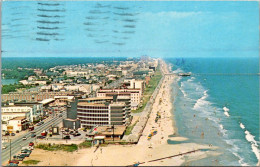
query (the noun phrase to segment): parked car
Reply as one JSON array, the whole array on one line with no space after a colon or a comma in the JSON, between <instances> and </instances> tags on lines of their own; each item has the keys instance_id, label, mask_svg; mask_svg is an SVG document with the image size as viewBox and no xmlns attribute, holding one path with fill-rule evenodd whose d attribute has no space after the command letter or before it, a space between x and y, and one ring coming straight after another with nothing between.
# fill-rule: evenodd
<instances>
[{"instance_id":1,"label":"parked car","mask_svg":"<svg viewBox=\"0 0 260 167\"><path fill-rule=\"evenodd\" d=\"M34 146L34 144L35 143L31 142L30 141L29 146Z\"/></svg>"},{"instance_id":2,"label":"parked car","mask_svg":"<svg viewBox=\"0 0 260 167\"><path fill-rule=\"evenodd\" d=\"M28 153L22 153L22 155L26 156L24 157L29 157L30 155L30 153L26 152Z\"/></svg>"},{"instance_id":3,"label":"parked car","mask_svg":"<svg viewBox=\"0 0 260 167\"><path fill-rule=\"evenodd\" d=\"M60 114L59 117L62 117L62 114Z\"/></svg>"},{"instance_id":4,"label":"parked car","mask_svg":"<svg viewBox=\"0 0 260 167\"><path fill-rule=\"evenodd\" d=\"M32 135L31 133L31 138L33 138L37 136L33 133Z\"/></svg>"},{"instance_id":5,"label":"parked car","mask_svg":"<svg viewBox=\"0 0 260 167\"><path fill-rule=\"evenodd\" d=\"M10 163L19 164L19 162L20 161L16 160L12 159L14 160L9 160L9 165Z\"/></svg>"},{"instance_id":6,"label":"parked car","mask_svg":"<svg viewBox=\"0 0 260 167\"><path fill-rule=\"evenodd\" d=\"M18 154L17 157L24 159L26 156L23 154Z\"/></svg>"},{"instance_id":7,"label":"parked car","mask_svg":"<svg viewBox=\"0 0 260 167\"><path fill-rule=\"evenodd\" d=\"M14 156L13 157L14 160L23 161L23 160L25 157L24 156L16 155Z\"/></svg>"},{"instance_id":8,"label":"parked car","mask_svg":"<svg viewBox=\"0 0 260 167\"><path fill-rule=\"evenodd\" d=\"M11 133L11 136L15 136L15 133Z\"/></svg>"},{"instance_id":9,"label":"parked car","mask_svg":"<svg viewBox=\"0 0 260 167\"><path fill-rule=\"evenodd\" d=\"M18 166L18 164L14 163L9 163L9 164L5 166Z\"/></svg>"},{"instance_id":10,"label":"parked car","mask_svg":"<svg viewBox=\"0 0 260 167\"><path fill-rule=\"evenodd\" d=\"M71 139L70 136L66 136L62 139Z\"/></svg>"},{"instance_id":11,"label":"parked car","mask_svg":"<svg viewBox=\"0 0 260 167\"><path fill-rule=\"evenodd\" d=\"M33 146L30 146L26 147L22 147L22 150L33 150L34 149Z\"/></svg>"},{"instance_id":12,"label":"parked car","mask_svg":"<svg viewBox=\"0 0 260 167\"><path fill-rule=\"evenodd\" d=\"M21 153L25 153L30 154L32 151L28 149L23 149L25 150L21 150Z\"/></svg>"},{"instance_id":13,"label":"parked car","mask_svg":"<svg viewBox=\"0 0 260 167\"><path fill-rule=\"evenodd\" d=\"M73 134L73 136L80 136L82 134L78 133L74 133L76 134Z\"/></svg>"},{"instance_id":14,"label":"parked car","mask_svg":"<svg viewBox=\"0 0 260 167\"><path fill-rule=\"evenodd\" d=\"M40 139L44 139L46 137L44 136L38 136L35 138Z\"/></svg>"},{"instance_id":15,"label":"parked car","mask_svg":"<svg viewBox=\"0 0 260 167\"><path fill-rule=\"evenodd\" d=\"M27 140L27 137L23 137L23 140Z\"/></svg>"}]
</instances>

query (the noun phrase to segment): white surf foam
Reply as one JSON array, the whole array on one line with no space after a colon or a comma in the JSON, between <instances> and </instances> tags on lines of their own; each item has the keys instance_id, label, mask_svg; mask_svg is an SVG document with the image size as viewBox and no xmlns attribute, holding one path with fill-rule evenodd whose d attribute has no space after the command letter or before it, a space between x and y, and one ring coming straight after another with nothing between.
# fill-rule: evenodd
<instances>
[{"instance_id":1,"label":"white surf foam","mask_svg":"<svg viewBox=\"0 0 260 167\"><path fill-rule=\"evenodd\" d=\"M246 136L245 137L247 141L251 143L251 146L252 150L256 156L258 160L259 161L260 161L260 157L258 147L258 145L254 138L256 137L251 134L250 133L250 132L246 130L245 132Z\"/></svg>"},{"instance_id":2,"label":"white surf foam","mask_svg":"<svg viewBox=\"0 0 260 167\"><path fill-rule=\"evenodd\" d=\"M226 107L223 107L224 113L227 117L231 117L230 116L228 112L230 110Z\"/></svg>"},{"instance_id":3,"label":"white surf foam","mask_svg":"<svg viewBox=\"0 0 260 167\"><path fill-rule=\"evenodd\" d=\"M223 131L224 128L222 124L220 124L219 126Z\"/></svg>"},{"instance_id":4,"label":"white surf foam","mask_svg":"<svg viewBox=\"0 0 260 167\"><path fill-rule=\"evenodd\" d=\"M245 129L245 127L241 122L240 125L241 129Z\"/></svg>"},{"instance_id":5,"label":"white surf foam","mask_svg":"<svg viewBox=\"0 0 260 167\"><path fill-rule=\"evenodd\" d=\"M224 114L228 117L230 117L229 113L225 111Z\"/></svg>"},{"instance_id":6,"label":"white surf foam","mask_svg":"<svg viewBox=\"0 0 260 167\"><path fill-rule=\"evenodd\" d=\"M239 158L239 162L238 160L239 164L241 164L241 166L250 166L248 164L243 162L244 159L236 153L234 152L232 152L235 156Z\"/></svg>"},{"instance_id":7,"label":"white surf foam","mask_svg":"<svg viewBox=\"0 0 260 167\"><path fill-rule=\"evenodd\" d=\"M181 81L181 85L180 89L184 96L185 98L187 95L183 88L184 87L184 83L182 82Z\"/></svg>"},{"instance_id":8,"label":"white surf foam","mask_svg":"<svg viewBox=\"0 0 260 167\"><path fill-rule=\"evenodd\" d=\"M200 107L208 103L209 103L209 102L205 100L208 96L207 91L206 89L203 93L203 96L199 99L197 100L193 108L194 109L199 109L199 107Z\"/></svg>"},{"instance_id":9,"label":"white surf foam","mask_svg":"<svg viewBox=\"0 0 260 167\"><path fill-rule=\"evenodd\" d=\"M184 71L182 70L179 68L171 72L176 73L182 73Z\"/></svg>"},{"instance_id":10,"label":"white surf foam","mask_svg":"<svg viewBox=\"0 0 260 167\"><path fill-rule=\"evenodd\" d=\"M223 107L223 110L228 112L229 110L229 108L225 107Z\"/></svg>"}]
</instances>

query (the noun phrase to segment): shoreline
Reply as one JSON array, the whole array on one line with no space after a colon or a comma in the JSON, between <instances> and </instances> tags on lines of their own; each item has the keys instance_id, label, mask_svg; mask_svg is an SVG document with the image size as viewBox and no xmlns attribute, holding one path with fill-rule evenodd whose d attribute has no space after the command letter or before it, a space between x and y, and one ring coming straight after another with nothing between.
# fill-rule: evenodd
<instances>
[{"instance_id":1,"label":"shoreline","mask_svg":"<svg viewBox=\"0 0 260 167\"><path fill-rule=\"evenodd\" d=\"M36 166L46 166L50 165L55 166L103 166L104 164L107 166L123 166L132 165L141 161L140 166L179 166L185 163L187 158L192 157L191 159L195 160L208 157L208 152L217 149L217 147L209 147L208 145L186 142L187 139L176 134L177 129L173 111L174 107L173 103L175 99L172 94L173 88L173 83L178 77L174 75L164 75L169 73L168 66L164 61L160 60L162 63L161 69L163 74L162 83L155 98L149 117L139 140L137 144L133 145L109 145L104 147L100 147L95 151L95 147L86 149L81 149L73 153L63 152L50 152L38 149L35 149L32 154L27 160L41 160ZM54 162L54 158L48 159L40 156L44 152L50 156L48 157L56 157ZM152 130L156 130L158 132L148 140L148 136ZM178 141L181 143L175 144L168 144L168 140ZM161 116L156 123L157 113L160 113ZM202 151L201 149L209 150L207 151ZM64 159L66 156L66 162Z\"/></svg>"}]
</instances>

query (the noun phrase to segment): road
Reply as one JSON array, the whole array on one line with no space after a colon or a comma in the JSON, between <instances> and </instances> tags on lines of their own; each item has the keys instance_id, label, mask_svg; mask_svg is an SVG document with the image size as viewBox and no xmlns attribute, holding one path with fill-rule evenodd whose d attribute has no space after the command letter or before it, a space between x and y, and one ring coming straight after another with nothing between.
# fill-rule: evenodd
<instances>
[{"instance_id":1,"label":"road","mask_svg":"<svg viewBox=\"0 0 260 167\"><path fill-rule=\"evenodd\" d=\"M125 75L127 76L123 76L117 80L114 81L106 86L104 87L108 89L115 88L119 87L122 82L123 84L123 81L127 78L131 76L129 75Z\"/></svg>"},{"instance_id":2,"label":"road","mask_svg":"<svg viewBox=\"0 0 260 167\"><path fill-rule=\"evenodd\" d=\"M18 138L17 138L12 141L11 142L11 157L12 157L17 154L20 153L22 147L28 146L30 142L35 142L38 140L42 140L40 139L36 139L36 137L32 138L31 137L31 133L30 131L23 135ZM36 136L40 135L42 131L47 130L52 126L56 126L62 122L62 119L66 118L66 112L62 112L62 117L50 117L43 121L45 123L40 126L35 126L34 131L36 135ZM4 163L9 160L10 156L10 145L9 143L5 143L3 144L9 146L4 150L2 150L1 159L2 159L2 163ZM22 138L27 136L27 140L23 140Z\"/></svg>"}]
</instances>

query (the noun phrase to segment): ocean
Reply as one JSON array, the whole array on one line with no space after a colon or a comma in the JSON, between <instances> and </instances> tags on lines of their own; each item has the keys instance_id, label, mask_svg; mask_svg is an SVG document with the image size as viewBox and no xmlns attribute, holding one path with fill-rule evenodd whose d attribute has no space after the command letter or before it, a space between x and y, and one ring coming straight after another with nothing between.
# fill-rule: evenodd
<instances>
[{"instance_id":1,"label":"ocean","mask_svg":"<svg viewBox=\"0 0 260 167\"><path fill-rule=\"evenodd\" d=\"M177 82L173 84L173 95L175 108L173 112L178 130L178 135L189 138L189 142L194 142L204 144L211 144L219 147L218 151L224 153L218 156L191 162L189 165L203 165L207 164L218 165L256 165L259 160L259 96L259 58L186 58L182 59L167 59L167 61L173 65L172 69L174 73L181 72L190 72L193 74L188 77L179 77Z\"/></svg>"}]
</instances>

